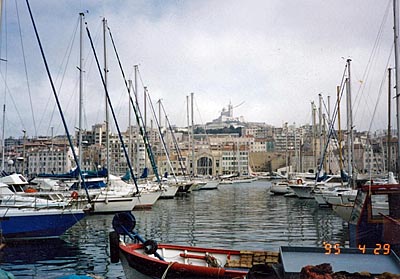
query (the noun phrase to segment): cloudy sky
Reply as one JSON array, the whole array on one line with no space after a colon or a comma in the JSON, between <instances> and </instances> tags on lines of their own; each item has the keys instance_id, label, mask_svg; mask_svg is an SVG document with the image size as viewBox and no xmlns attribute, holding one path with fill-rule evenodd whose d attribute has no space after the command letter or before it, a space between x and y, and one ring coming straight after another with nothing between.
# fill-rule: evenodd
<instances>
[{"instance_id":1,"label":"cloudy sky","mask_svg":"<svg viewBox=\"0 0 400 279\"><path fill-rule=\"evenodd\" d=\"M332 111L336 98L336 87L341 82L347 58L351 58L351 69L354 123L357 130L387 129L387 67L394 67L393 40L393 10L391 0L324 0L261 0L239 1L231 0L152 1L148 0L89 1L67 0L30 0L30 5L69 128L71 133L78 125L79 12L83 12L102 67L103 63L102 18L106 18L127 78L133 79L133 65L139 65L139 102L143 101L143 85L147 87L154 104L161 98L172 125L186 126L186 96L194 92L194 122L204 124L218 117L222 109L230 103L234 106L234 116L243 116L245 120L281 126L284 122L302 124L311 123L311 101L318 103L318 93L322 95L327 106L329 95ZM25 1L7 0L3 9L1 45L1 66L0 104L6 104L5 136L22 137L22 130L26 130L28 136L50 135L52 126L54 134L63 134L63 128L39 50ZM104 91L91 47L85 32L84 37L84 129L90 129L93 124L104 122ZM121 128L125 131L128 121L128 97L110 40L107 33L108 66L109 70L108 83L111 99ZM345 124L345 97L341 107L343 128Z\"/></svg>"}]
</instances>

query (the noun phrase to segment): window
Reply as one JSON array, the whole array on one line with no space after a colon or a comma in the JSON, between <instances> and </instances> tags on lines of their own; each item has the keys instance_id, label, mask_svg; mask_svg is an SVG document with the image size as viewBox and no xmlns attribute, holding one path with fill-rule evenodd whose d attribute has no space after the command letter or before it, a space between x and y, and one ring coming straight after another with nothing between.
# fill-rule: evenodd
<instances>
[{"instance_id":1,"label":"window","mask_svg":"<svg viewBox=\"0 0 400 279\"><path fill-rule=\"evenodd\" d=\"M382 218L381 214L388 215L389 213L388 195L386 194L384 195L371 195L371 213L370 215L372 219L382 219Z\"/></svg>"}]
</instances>

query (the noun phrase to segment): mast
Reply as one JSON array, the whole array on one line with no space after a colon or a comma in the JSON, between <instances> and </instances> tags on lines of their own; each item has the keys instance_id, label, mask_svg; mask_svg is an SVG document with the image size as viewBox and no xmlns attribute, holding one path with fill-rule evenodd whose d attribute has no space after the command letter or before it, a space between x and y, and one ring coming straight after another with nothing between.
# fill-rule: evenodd
<instances>
[{"instance_id":1,"label":"mast","mask_svg":"<svg viewBox=\"0 0 400 279\"><path fill-rule=\"evenodd\" d=\"M1 140L2 148L2 171L6 170L5 169L5 118L6 106L4 102L3 106L2 125L2 136ZM0 33L1 35L2 25L3 5L3 2L4 1L0 0ZM4 60L0 58L0 61L7 61L5 60ZM5 91L6 93L6 88ZM6 97L6 94L5 95Z\"/></svg>"},{"instance_id":2,"label":"mast","mask_svg":"<svg viewBox=\"0 0 400 279\"><path fill-rule=\"evenodd\" d=\"M328 134L330 134L330 130L331 128L333 129L332 121L331 116L330 102L330 98L329 94L327 98L328 104ZM330 174L331 171L331 148L328 147L328 162L327 167Z\"/></svg>"},{"instance_id":3,"label":"mast","mask_svg":"<svg viewBox=\"0 0 400 279\"><path fill-rule=\"evenodd\" d=\"M138 69L138 65L134 65L134 86L135 104L137 108L139 108L138 103L137 93L138 91L138 81L137 77ZM140 145L138 137L136 139L136 173L139 174L140 172L140 168L139 151L139 147ZM140 124L138 120L137 123L138 131L140 128Z\"/></svg>"},{"instance_id":4,"label":"mast","mask_svg":"<svg viewBox=\"0 0 400 279\"><path fill-rule=\"evenodd\" d=\"M394 24L394 37L395 67L396 71L395 72L396 104L397 116L396 118L397 122L397 146L400 147L400 107L399 88L400 84L399 67L398 58L399 52L398 47L398 21L397 17L398 7L398 2L397 0L393 0L393 4ZM397 154L397 176L399 179L400 175L400 153L398 150Z\"/></svg>"},{"instance_id":5,"label":"mast","mask_svg":"<svg viewBox=\"0 0 400 279\"><path fill-rule=\"evenodd\" d=\"M105 100L105 110L106 116L105 114L106 120L105 119L106 140L106 158L107 178L107 186L109 183L109 175L110 171L109 166L110 168L109 149L109 111L107 97L106 95ZM108 71L107 60L106 35L107 21L104 17L103 20L103 39L104 59L104 85L107 91L107 81Z\"/></svg>"},{"instance_id":6,"label":"mast","mask_svg":"<svg viewBox=\"0 0 400 279\"><path fill-rule=\"evenodd\" d=\"M297 138L297 131L296 124L294 121L293 125L294 127L294 152L295 152L294 156L295 154L296 170L294 171L299 172L300 172L300 170L299 166L300 166L298 153Z\"/></svg>"},{"instance_id":7,"label":"mast","mask_svg":"<svg viewBox=\"0 0 400 279\"><path fill-rule=\"evenodd\" d=\"M189 97L187 94L186 98L187 102L187 123L188 141L188 158L189 166L193 166L193 161L191 164L190 161L189 156L189 152L191 149L191 141L190 128L189 109ZM189 177L192 177L193 173L192 172L193 167L191 167L189 171Z\"/></svg>"},{"instance_id":8,"label":"mast","mask_svg":"<svg viewBox=\"0 0 400 279\"><path fill-rule=\"evenodd\" d=\"M347 139L348 159L348 173L351 178L351 183L349 184L353 187L354 186L354 182L355 176L354 178L353 161L354 148L353 141L353 124L352 113L351 80L351 76L350 65L351 59L347 59L348 74L348 78L346 79L347 99L347 129L348 135Z\"/></svg>"},{"instance_id":9,"label":"mast","mask_svg":"<svg viewBox=\"0 0 400 279\"><path fill-rule=\"evenodd\" d=\"M319 147L320 159L321 163L324 159L322 158L324 157L323 150L323 130L323 126L322 121L323 123L322 110L322 93L318 94L319 100L319 109L318 114L319 120L318 118L319 123L318 127L319 139ZM321 169L323 169L322 167ZM318 175L320 175L319 173Z\"/></svg>"},{"instance_id":10,"label":"mast","mask_svg":"<svg viewBox=\"0 0 400 279\"><path fill-rule=\"evenodd\" d=\"M194 119L193 104L193 100L194 94L192 91L191 96L191 125L192 143L192 154L191 152L192 160L192 168L193 176L197 175L196 174L195 157L195 153L194 136Z\"/></svg>"},{"instance_id":11,"label":"mast","mask_svg":"<svg viewBox=\"0 0 400 279\"><path fill-rule=\"evenodd\" d=\"M128 105L128 120L129 133L128 137L129 155L130 159L134 158L133 157L133 153L132 136L132 131L131 116L132 112L131 111L131 107L132 106ZM128 85L129 89L128 94L129 99L128 100L128 104L131 98L132 86L132 80L128 80Z\"/></svg>"},{"instance_id":12,"label":"mast","mask_svg":"<svg viewBox=\"0 0 400 279\"><path fill-rule=\"evenodd\" d=\"M389 173L391 170L391 126L391 94L392 96L391 89L391 68L388 68L388 125L387 144L387 172Z\"/></svg>"},{"instance_id":13,"label":"mast","mask_svg":"<svg viewBox=\"0 0 400 279\"><path fill-rule=\"evenodd\" d=\"M339 167L342 174L343 169L342 150L342 137L341 126L340 107L340 90L341 92L340 86L337 86L337 98L338 116L338 133L339 151Z\"/></svg>"},{"instance_id":14,"label":"mast","mask_svg":"<svg viewBox=\"0 0 400 279\"><path fill-rule=\"evenodd\" d=\"M147 113L146 102L147 88L148 87L144 86L144 102L143 100L144 106L144 116L143 127L145 135L146 136L150 144L150 137L147 130ZM146 151L144 154L144 167L147 168L147 156L148 158ZM138 108L139 110L139 105ZM150 131L151 133L151 130Z\"/></svg>"},{"instance_id":15,"label":"mast","mask_svg":"<svg viewBox=\"0 0 400 279\"><path fill-rule=\"evenodd\" d=\"M79 155L78 159L79 163L79 166L82 166L82 129L83 101L83 27L84 13L79 13L80 19L80 42L79 57L80 55L79 64L79 110L78 143L78 151ZM79 190L81 187L81 181L79 178Z\"/></svg>"},{"instance_id":16,"label":"mast","mask_svg":"<svg viewBox=\"0 0 400 279\"><path fill-rule=\"evenodd\" d=\"M5 169L5 135L5 118L6 106L7 105L3 104L3 108L2 123L2 140L1 138L2 146L2 171L6 170Z\"/></svg>"},{"instance_id":17,"label":"mast","mask_svg":"<svg viewBox=\"0 0 400 279\"><path fill-rule=\"evenodd\" d=\"M312 135L313 147L313 152L314 164L314 168L318 167L317 166L316 153L316 118L316 111L315 107L314 102L311 102L312 118L313 136ZM317 175L318 177L318 174Z\"/></svg>"}]
</instances>

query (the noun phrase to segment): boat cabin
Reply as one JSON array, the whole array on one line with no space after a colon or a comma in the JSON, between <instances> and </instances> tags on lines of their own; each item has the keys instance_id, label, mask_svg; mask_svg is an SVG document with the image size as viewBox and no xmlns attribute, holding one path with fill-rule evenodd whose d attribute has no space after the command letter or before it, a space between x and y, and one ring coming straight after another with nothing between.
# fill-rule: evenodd
<instances>
[{"instance_id":1,"label":"boat cabin","mask_svg":"<svg viewBox=\"0 0 400 279\"><path fill-rule=\"evenodd\" d=\"M366 185L359 189L354 205L349 222L350 243L350 247L354 247L359 249L374 248L376 253L389 253L393 251L399 254L400 250L400 184L388 184L384 185Z\"/></svg>"}]
</instances>

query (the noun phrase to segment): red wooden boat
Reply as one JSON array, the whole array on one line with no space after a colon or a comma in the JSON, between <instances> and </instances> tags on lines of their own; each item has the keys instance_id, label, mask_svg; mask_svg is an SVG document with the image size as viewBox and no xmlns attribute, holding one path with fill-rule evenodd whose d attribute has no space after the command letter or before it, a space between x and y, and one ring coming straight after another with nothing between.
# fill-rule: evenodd
<instances>
[{"instance_id":1,"label":"red wooden boat","mask_svg":"<svg viewBox=\"0 0 400 279\"><path fill-rule=\"evenodd\" d=\"M144 244L126 244L120 243L119 248L119 255L125 274L128 279L133 278L227 278L245 278L253 264L251 258L254 258L254 253L260 255L265 259L266 257L264 252L247 252L231 250L215 249L211 249L163 244L158 246L157 250L162 260L153 255L146 254ZM277 257L271 256L270 259L277 259Z\"/></svg>"},{"instance_id":2,"label":"red wooden boat","mask_svg":"<svg viewBox=\"0 0 400 279\"><path fill-rule=\"evenodd\" d=\"M224 279L237 278L246 278L251 271L254 274L262 274L264 278L268 278L269 273L274 278L276 278L271 265L278 262L279 252L257 251L246 251L206 248L165 244L158 244L152 240L144 240L138 235L132 232L135 222L133 215L129 213L120 213L114 217L113 223L114 231L110 233L110 256L113 263L121 261L125 275L127 279L150 278L220 278ZM121 239L120 235L126 235L135 240L139 240L142 243L126 243Z\"/></svg>"}]
</instances>

